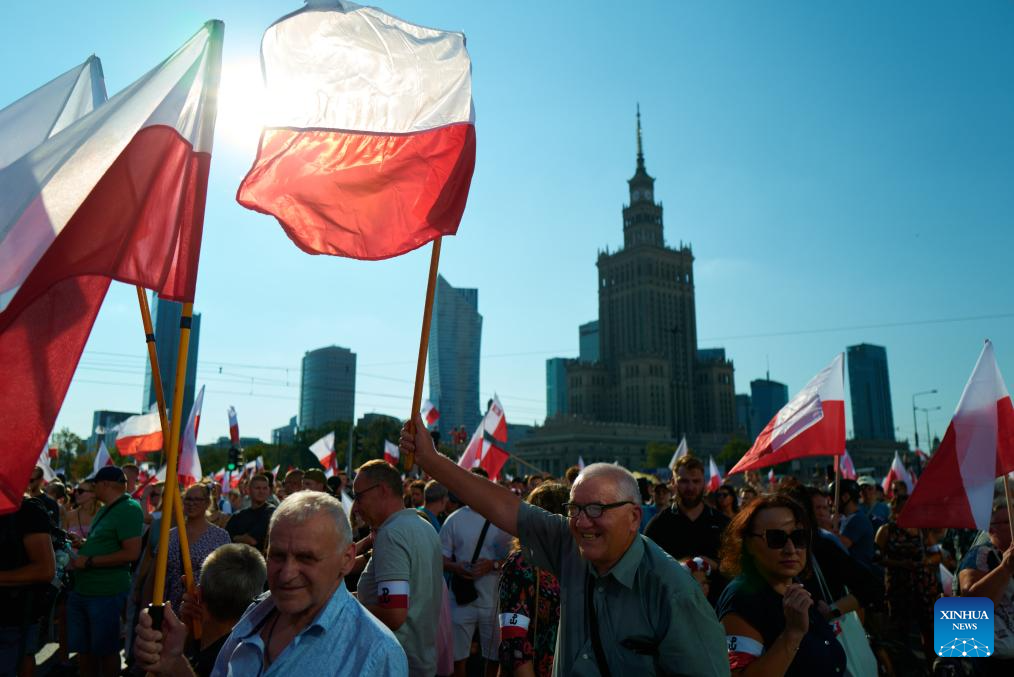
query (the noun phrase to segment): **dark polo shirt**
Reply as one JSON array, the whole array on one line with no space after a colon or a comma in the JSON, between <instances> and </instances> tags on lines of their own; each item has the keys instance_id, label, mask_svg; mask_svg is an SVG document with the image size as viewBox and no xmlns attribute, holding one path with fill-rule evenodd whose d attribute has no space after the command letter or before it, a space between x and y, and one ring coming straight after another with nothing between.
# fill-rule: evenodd
<instances>
[{"instance_id":1,"label":"dark polo shirt","mask_svg":"<svg viewBox=\"0 0 1014 677\"><path fill-rule=\"evenodd\" d=\"M703 556L717 561L722 534L730 521L725 515L706 505L696 520L690 520L675 504L657 514L648 524L643 534L653 541L675 559L680 560L690 557ZM724 588L727 581L716 571L712 571L709 599L714 605Z\"/></svg>"}]
</instances>

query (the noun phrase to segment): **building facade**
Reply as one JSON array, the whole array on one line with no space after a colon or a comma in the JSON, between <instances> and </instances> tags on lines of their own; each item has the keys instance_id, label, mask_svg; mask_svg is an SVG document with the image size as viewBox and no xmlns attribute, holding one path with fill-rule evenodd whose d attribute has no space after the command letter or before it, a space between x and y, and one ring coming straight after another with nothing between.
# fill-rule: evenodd
<instances>
[{"instance_id":1,"label":"building facade","mask_svg":"<svg viewBox=\"0 0 1014 677\"><path fill-rule=\"evenodd\" d=\"M788 388L785 384L765 378L751 381L751 394L750 398L751 410L751 436L756 437L788 401Z\"/></svg>"},{"instance_id":2,"label":"building facade","mask_svg":"<svg viewBox=\"0 0 1014 677\"><path fill-rule=\"evenodd\" d=\"M347 348L336 346L330 346L306 352L302 361L302 372L300 394L299 426L303 429L313 429L339 421L352 422L354 418L356 373L356 354Z\"/></svg>"},{"instance_id":3,"label":"building facade","mask_svg":"<svg viewBox=\"0 0 1014 677\"><path fill-rule=\"evenodd\" d=\"M293 416L287 425L272 429L272 445L285 445L293 443L298 430L297 420L297 416Z\"/></svg>"},{"instance_id":4,"label":"building facade","mask_svg":"<svg viewBox=\"0 0 1014 677\"><path fill-rule=\"evenodd\" d=\"M853 435L855 439L894 441L895 436L886 351L884 347L868 344L861 344L847 347L847 361L853 424Z\"/></svg>"},{"instance_id":5,"label":"building facade","mask_svg":"<svg viewBox=\"0 0 1014 677\"><path fill-rule=\"evenodd\" d=\"M546 414L547 418L567 414L569 410L567 383L567 363L572 360L565 358L551 358L546 361L546 393L547 409Z\"/></svg>"},{"instance_id":6,"label":"building facade","mask_svg":"<svg viewBox=\"0 0 1014 677\"><path fill-rule=\"evenodd\" d=\"M171 420L175 412L171 411L174 398L179 346L179 334L182 311L182 304L159 298L153 292L151 301L152 311L152 321L155 337L156 351L168 414ZM201 322L201 313L194 313L192 317L188 351L182 415L184 419L189 416L195 397ZM149 360L145 360L144 394L142 404L142 411L147 412L156 404L157 398Z\"/></svg>"},{"instance_id":7,"label":"building facade","mask_svg":"<svg viewBox=\"0 0 1014 677\"><path fill-rule=\"evenodd\" d=\"M442 275L438 275L429 340L429 398L440 412L438 428L442 438L449 441L451 431L463 425L470 436L482 418L479 399L479 376L482 318L478 311L478 289L453 288Z\"/></svg>"},{"instance_id":8,"label":"building facade","mask_svg":"<svg viewBox=\"0 0 1014 677\"><path fill-rule=\"evenodd\" d=\"M593 363L599 361L600 357L599 332L599 322L595 320L579 326L579 360L583 362Z\"/></svg>"}]
</instances>

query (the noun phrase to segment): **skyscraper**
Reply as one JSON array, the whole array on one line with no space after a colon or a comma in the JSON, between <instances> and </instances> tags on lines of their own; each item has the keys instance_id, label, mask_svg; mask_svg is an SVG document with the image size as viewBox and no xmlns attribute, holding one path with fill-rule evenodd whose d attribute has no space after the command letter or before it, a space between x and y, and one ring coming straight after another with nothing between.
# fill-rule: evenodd
<instances>
[{"instance_id":1,"label":"skyscraper","mask_svg":"<svg viewBox=\"0 0 1014 677\"><path fill-rule=\"evenodd\" d=\"M170 417L175 414L171 410L174 398L179 342L180 321L182 314L182 304L159 298L152 293L152 320L155 336L156 349L167 409ZM193 313L189 342L182 415L184 421L189 414L195 397L201 320L201 313ZM142 411L146 413L157 400L149 361L145 360L144 397L142 403Z\"/></svg>"},{"instance_id":2,"label":"skyscraper","mask_svg":"<svg viewBox=\"0 0 1014 677\"><path fill-rule=\"evenodd\" d=\"M98 449L100 439L106 442L107 447L113 447L117 434L114 428L127 419L136 414L129 412L121 412L105 410L98 410L93 412L92 432L86 443L88 452ZM78 453L84 453L84 448Z\"/></svg>"},{"instance_id":3,"label":"skyscraper","mask_svg":"<svg viewBox=\"0 0 1014 677\"><path fill-rule=\"evenodd\" d=\"M438 275L429 340L429 373L430 399L440 411L439 430L444 439L449 439L450 431L464 425L469 436L478 425L486 404L479 402L479 375L482 317L478 312L478 289L453 288L442 275Z\"/></svg>"},{"instance_id":4,"label":"skyscraper","mask_svg":"<svg viewBox=\"0 0 1014 677\"><path fill-rule=\"evenodd\" d=\"M579 359L583 362L587 362L591 363L596 362L600 359L599 338L599 322L595 320L579 326Z\"/></svg>"},{"instance_id":5,"label":"skyscraper","mask_svg":"<svg viewBox=\"0 0 1014 677\"><path fill-rule=\"evenodd\" d=\"M571 361L567 358L551 358L546 361L546 376L547 418L568 413L567 372L566 364Z\"/></svg>"},{"instance_id":6,"label":"skyscraper","mask_svg":"<svg viewBox=\"0 0 1014 677\"><path fill-rule=\"evenodd\" d=\"M356 374L356 354L347 348L335 346L329 346L306 352L303 357L300 396L299 425L300 429L313 429L339 421L354 421L354 413Z\"/></svg>"},{"instance_id":7,"label":"skyscraper","mask_svg":"<svg viewBox=\"0 0 1014 677\"><path fill-rule=\"evenodd\" d=\"M766 378L751 381L751 433L754 437L759 434L767 424L788 401L788 387L784 384Z\"/></svg>"},{"instance_id":8,"label":"skyscraper","mask_svg":"<svg viewBox=\"0 0 1014 677\"><path fill-rule=\"evenodd\" d=\"M894 429L886 351L884 347L868 344L861 344L847 347L847 357L853 424L853 436L857 439L894 441Z\"/></svg>"}]
</instances>

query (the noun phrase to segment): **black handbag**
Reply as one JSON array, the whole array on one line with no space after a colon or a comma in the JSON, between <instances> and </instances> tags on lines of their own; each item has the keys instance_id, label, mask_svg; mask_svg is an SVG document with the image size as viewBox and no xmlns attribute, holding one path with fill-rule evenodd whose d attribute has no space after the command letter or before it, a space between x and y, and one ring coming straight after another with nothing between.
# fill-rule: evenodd
<instances>
[{"instance_id":1,"label":"black handbag","mask_svg":"<svg viewBox=\"0 0 1014 677\"><path fill-rule=\"evenodd\" d=\"M450 587L454 595L457 606L469 605L475 601L478 597L478 592L475 586L474 580L466 578L456 574L452 574ZM490 525L490 521L486 519L475 548L471 561L472 565L477 560Z\"/></svg>"}]
</instances>

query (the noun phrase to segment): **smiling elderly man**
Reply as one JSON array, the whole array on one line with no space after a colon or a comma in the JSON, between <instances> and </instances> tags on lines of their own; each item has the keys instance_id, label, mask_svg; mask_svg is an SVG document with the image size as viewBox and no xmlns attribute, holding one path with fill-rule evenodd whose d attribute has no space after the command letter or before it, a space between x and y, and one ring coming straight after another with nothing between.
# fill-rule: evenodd
<instances>
[{"instance_id":1,"label":"smiling elderly man","mask_svg":"<svg viewBox=\"0 0 1014 677\"><path fill-rule=\"evenodd\" d=\"M271 516L267 561L269 591L246 611L224 644L212 673L214 677L296 673L300 674L345 676L384 675L404 676L408 674L406 656L393 634L354 599L343 582L355 559L355 548L348 519L338 500L322 492L300 491L284 500ZM166 606L163 633L153 630L147 612L141 615L134 650L141 667L151 673L187 676L194 674L182 653L187 629Z\"/></svg>"},{"instance_id":2,"label":"smiling elderly man","mask_svg":"<svg viewBox=\"0 0 1014 677\"><path fill-rule=\"evenodd\" d=\"M636 479L622 467L596 463L585 468L572 486L567 510L569 518L551 514L524 502L511 491L457 466L454 462L437 453L420 417L414 418L414 435L406 425L401 434L401 450L413 454L421 468L498 527L517 536L534 564L556 575L561 583L561 619L553 668L555 675L597 676L646 675L729 675L725 634L699 587L683 568L651 541L638 534L641 516L640 497Z\"/></svg>"}]
</instances>

